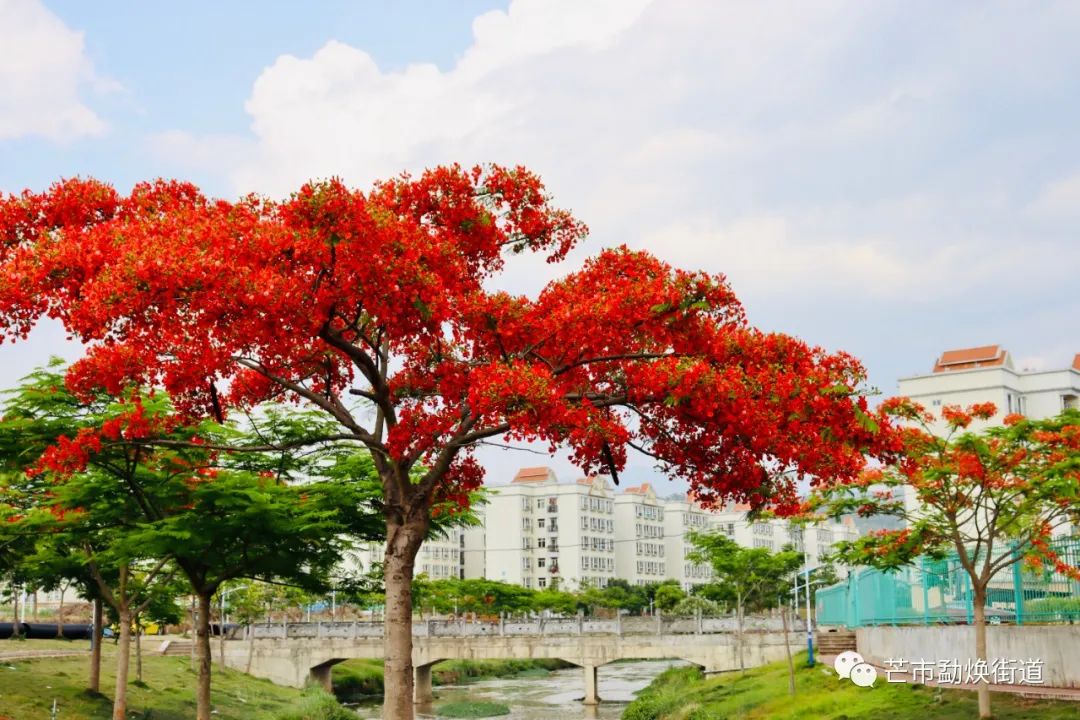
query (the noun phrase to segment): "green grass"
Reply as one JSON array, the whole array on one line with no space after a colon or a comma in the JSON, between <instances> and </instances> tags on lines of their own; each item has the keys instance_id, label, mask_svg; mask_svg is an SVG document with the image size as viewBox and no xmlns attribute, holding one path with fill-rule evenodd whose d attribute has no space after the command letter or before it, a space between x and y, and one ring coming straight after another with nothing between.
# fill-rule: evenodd
<instances>
[{"instance_id":1,"label":"green grass","mask_svg":"<svg viewBox=\"0 0 1080 720\"><path fill-rule=\"evenodd\" d=\"M331 670L334 695L343 702L354 702L370 696L381 696L383 692L383 662L379 660L350 660L333 666Z\"/></svg>"},{"instance_id":2,"label":"green grass","mask_svg":"<svg viewBox=\"0 0 1080 720\"><path fill-rule=\"evenodd\" d=\"M483 718L510 714L510 708L503 704L488 702L456 702L444 704L436 708L437 716L449 718Z\"/></svg>"},{"instance_id":3,"label":"green grass","mask_svg":"<svg viewBox=\"0 0 1080 720\"><path fill-rule=\"evenodd\" d=\"M451 685L483 678L507 678L523 676L534 677L545 675L553 670L574 667L570 664L559 660L543 659L533 660L473 660L467 661L455 660L440 662L433 666L433 683L437 685Z\"/></svg>"},{"instance_id":4,"label":"green grass","mask_svg":"<svg viewBox=\"0 0 1080 720\"><path fill-rule=\"evenodd\" d=\"M107 642L103 647L101 695L90 695L85 690L88 671L88 656L81 656L9 662L0 660L0 720L46 720L55 697L61 720L106 720L110 718L115 674L115 647ZM216 720L337 720L356 716L326 714L337 704L325 693L306 693L295 689L280 687L233 670L221 670L215 664L212 697ZM189 658L144 653L144 686L136 686L133 657L128 695L129 716L157 720L189 720L194 716L196 673L189 669ZM71 642L72 648L85 647L85 642ZM31 640L24 646L41 647ZM309 713L296 715L297 708ZM0 640L0 651L7 647Z\"/></svg>"},{"instance_id":5,"label":"green grass","mask_svg":"<svg viewBox=\"0 0 1080 720\"><path fill-rule=\"evenodd\" d=\"M535 660L509 660L443 661L433 666L433 685L454 685L485 678L542 677L554 670L573 666L560 660L539 659ZM383 691L383 664L381 660L349 660L334 666L331 671L334 693L341 702L354 702L373 696L380 696Z\"/></svg>"},{"instance_id":6,"label":"green grass","mask_svg":"<svg viewBox=\"0 0 1080 720\"><path fill-rule=\"evenodd\" d=\"M968 720L978 717L975 692L944 690L898 683L891 684L880 678L873 688L862 688L838 678L833 670L819 664L813 669L805 667L805 653L796 659L796 696L788 695L787 663L777 663L752 670L743 675L735 672L704 679L696 668L673 668L658 676L623 713L622 720L713 720L726 719L751 720L855 720L865 718L896 720ZM1038 701L1000 693L992 693L992 704L995 720L1075 720L1080 718L1080 703L1060 701Z\"/></svg>"}]
</instances>

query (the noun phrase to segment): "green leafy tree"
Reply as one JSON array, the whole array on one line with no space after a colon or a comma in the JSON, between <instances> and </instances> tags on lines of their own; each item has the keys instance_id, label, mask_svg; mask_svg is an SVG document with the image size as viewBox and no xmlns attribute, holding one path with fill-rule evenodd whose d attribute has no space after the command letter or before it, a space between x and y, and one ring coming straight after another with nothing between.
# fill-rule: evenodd
<instances>
[{"instance_id":1,"label":"green leafy tree","mask_svg":"<svg viewBox=\"0 0 1080 720\"><path fill-rule=\"evenodd\" d=\"M198 600L196 642L199 665L198 706L210 707L210 622L212 597L224 582L241 577L282 579L316 592L328 588L330 571L350 537L376 535L384 523L368 503L364 477L318 481L316 473L329 462L321 453L293 454L288 437L307 421L300 415L252 433L207 421L187 427L164 396L126 393L116 398L103 395L79 399L68 392L56 366L35 373L9 397L0 427L0 463L30 471L12 473L7 489L5 537L27 532L58 536L68 547L82 553L103 597L121 614L121 628L130 627L124 616L143 610L144 596L132 594L174 570L186 579ZM122 718L125 675L119 675L115 714ZM223 453L217 450L226 441L251 452ZM31 511L21 514L11 499L32 504Z\"/></svg>"},{"instance_id":2,"label":"green leafy tree","mask_svg":"<svg viewBox=\"0 0 1080 720\"><path fill-rule=\"evenodd\" d=\"M660 586L656 589L654 599L655 605L659 610L667 612L673 611L682 601L686 599L686 593L676 584L666 584Z\"/></svg>"},{"instance_id":3,"label":"green leafy tree","mask_svg":"<svg viewBox=\"0 0 1080 720\"><path fill-rule=\"evenodd\" d=\"M744 548L720 532L707 533L691 533L688 538L695 549L687 556L691 562L708 563L712 566L714 582L704 587L699 594L711 600L723 602L735 612L740 669L745 671L744 644L744 623L746 613L784 605L792 584L792 576L803 563L803 554L788 548L775 553L765 548Z\"/></svg>"}]
</instances>

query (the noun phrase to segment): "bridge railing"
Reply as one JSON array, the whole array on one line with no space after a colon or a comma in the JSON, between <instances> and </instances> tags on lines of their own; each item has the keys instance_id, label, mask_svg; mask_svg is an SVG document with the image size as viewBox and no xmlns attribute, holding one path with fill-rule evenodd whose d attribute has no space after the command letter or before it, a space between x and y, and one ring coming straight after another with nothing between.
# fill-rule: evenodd
<instances>
[{"instance_id":1,"label":"bridge railing","mask_svg":"<svg viewBox=\"0 0 1080 720\"><path fill-rule=\"evenodd\" d=\"M628 635L714 634L735 632L737 624L733 616L708 617L700 616L627 616L610 619L597 619L580 617L536 618L503 618L498 621L445 620L416 620L413 625L413 637L456 637L505 636ZM248 626L244 636L259 639L319 638L374 639L383 637L383 622L357 621L343 622L259 623ZM744 619L744 629L753 632L782 630L781 619L773 617L749 617ZM805 631L805 625L797 618L790 628L792 633Z\"/></svg>"}]
</instances>

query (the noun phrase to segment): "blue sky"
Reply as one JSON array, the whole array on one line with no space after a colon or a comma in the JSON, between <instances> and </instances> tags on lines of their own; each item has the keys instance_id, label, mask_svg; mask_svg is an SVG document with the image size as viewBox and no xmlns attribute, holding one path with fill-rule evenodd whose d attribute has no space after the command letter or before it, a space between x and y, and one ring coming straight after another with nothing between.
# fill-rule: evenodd
<instances>
[{"instance_id":1,"label":"blue sky","mask_svg":"<svg viewBox=\"0 0 1080 720\"><path fill-rule=\"evenodd\" d=\"M1080 300L1074 289L1080 260L1080 44L1080 5L1070 2L720 2L712 0L583 0L163 3L0 0L0 191L41 188L60 176L95 175L125 188L141 178L183 176L224 197L256 190L280 197L312 176L338 175L361 186L381 176L446 161L526 163L542 175L559 203L570 207L592 227L592 238L560 269L526 261L513 264L500 284L527 293L609 244L646 248L678 265L726 273L755 323L862 357L876 386L889 394L900 376L925 371L943 349L1002 342L1024 367L1065 366L1080 349ZM0 346L0 387L54 352L72 352L58 329L46 326L28 344ZM488 464L499 478L535 457L491 457ZM630 469L631 480L649 477L645 464Z\"/></svg>"}]
</instances>

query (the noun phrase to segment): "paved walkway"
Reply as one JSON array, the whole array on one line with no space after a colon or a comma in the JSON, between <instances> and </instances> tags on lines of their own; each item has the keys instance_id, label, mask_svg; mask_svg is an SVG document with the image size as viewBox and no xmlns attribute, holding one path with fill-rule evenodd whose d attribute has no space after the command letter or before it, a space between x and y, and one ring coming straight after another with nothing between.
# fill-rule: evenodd
<instances>
[{"instance_id":1,"label":"paved walkway","mask_svg":"<svg viewBox=\"0 0 1080 720\"><path fill-rule=\"evenodd\" d=\"M1044 685L1023 685L989 684L991 692L1006 692L1029 698L1069 700L1074 701L1080 701L1080 688L1068 688L1052 687ZM928 687L973 691L977 690L977 685L969 683L956 684L952 683L941 684L932 680L927 682L919 682ZM832 670L836 655L821 655L816 658L817 662L826 665ZM906 672L892 670L892 678L903 678L905 683L911 683L911 674ZM886 667L875 663L869 663L878 669L879 682L886 679Z\"/></svg>"}]
</instances>

